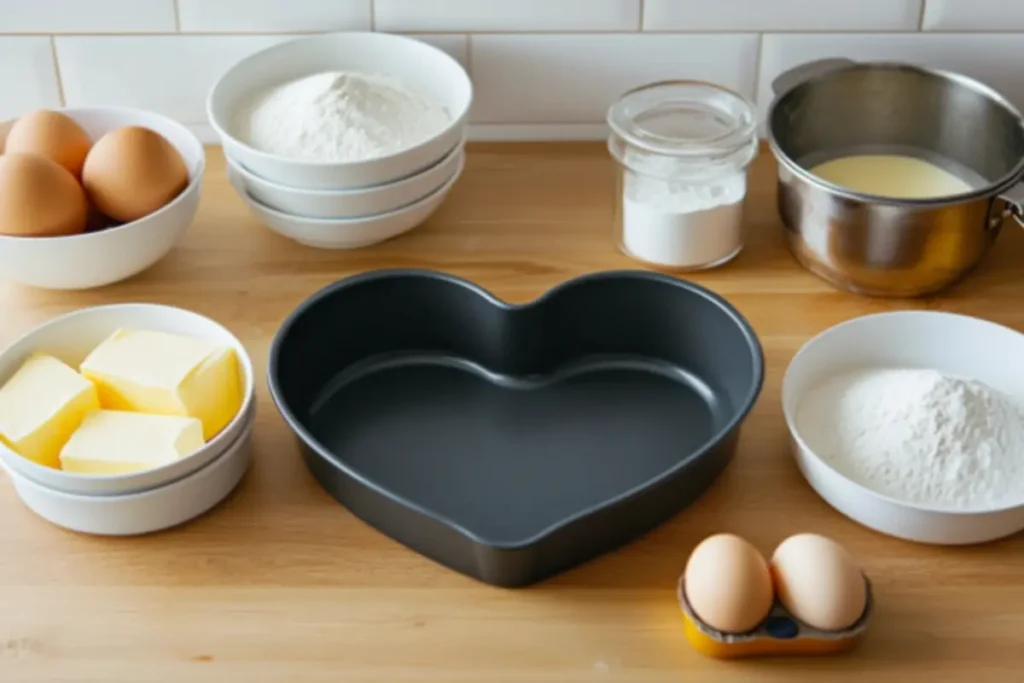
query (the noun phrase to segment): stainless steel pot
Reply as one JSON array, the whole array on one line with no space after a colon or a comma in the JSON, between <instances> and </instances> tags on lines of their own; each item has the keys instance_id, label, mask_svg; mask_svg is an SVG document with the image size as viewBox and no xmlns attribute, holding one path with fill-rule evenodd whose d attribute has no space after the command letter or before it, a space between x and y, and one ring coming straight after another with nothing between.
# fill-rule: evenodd
<instances>
[{"instance_id":1,"label":"stainless steel pot","mask_svg":"<svg viewBox=\"0 0 1024 683\"><path fill-rule=\"evenodd\" d=\"M779 168L778 207L794 256L808 269L840 289L876 296L916 296L937 292L960 280L980 262L1000 231L1004 218L1011 213L1021 220L1021 202L1010 196L1024 174L1024 120L1018 110L992 89L972 79L945 71L892 63L857 63L843 59L829 59L800 66L780 76L773 84L776 95L768 113L768 137ZM820 179L807 170L825 161L850 154L909 154L943 167L970 182L975 189L964 194L924 200L899 200L853 192Z\"/></svg>"}]
</instances>

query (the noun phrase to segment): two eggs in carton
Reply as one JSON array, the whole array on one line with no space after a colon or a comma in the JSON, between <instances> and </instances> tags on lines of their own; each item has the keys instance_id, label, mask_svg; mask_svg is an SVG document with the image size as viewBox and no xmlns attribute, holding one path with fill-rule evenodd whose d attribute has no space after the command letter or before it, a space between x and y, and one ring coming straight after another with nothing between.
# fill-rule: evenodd
<instances>
[{"instance_id":1,"label":"two eggs in carton","mask_svg":"<svg viewBox=\"0 0 1024 683\"><path fill-rule=\"evenodd\" d=\"M76 370L51 355L36 353L29 357L0 389L0 442L21 456L45 466L80 474L117 475L160 467L194 453L230 423L240 409L243 401L239 364L234 349L205 340L148 330L118 330L95 348Z\"/></svg>"}]
</instances>

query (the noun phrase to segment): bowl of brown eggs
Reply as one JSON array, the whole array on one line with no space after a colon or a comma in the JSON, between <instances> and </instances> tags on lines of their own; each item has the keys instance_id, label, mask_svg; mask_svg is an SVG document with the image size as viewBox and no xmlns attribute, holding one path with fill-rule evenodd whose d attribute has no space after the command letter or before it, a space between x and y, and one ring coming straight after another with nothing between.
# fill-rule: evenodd
<instances>
[{"instance_id":1,"label":"bowl of brown eggs","mask_svg":"<svg viewBox=\"0 0 1024 683\"><path fill-rule=\"evenodd\" d=\"M205 163L203 145L186 127L160 114L127 108L100 107L33 111L0 126L0 277L39 288L71 290L101 287L130 277L154 265L172 249L193 220L198 204Z\"/></svg>"}]
</instances>

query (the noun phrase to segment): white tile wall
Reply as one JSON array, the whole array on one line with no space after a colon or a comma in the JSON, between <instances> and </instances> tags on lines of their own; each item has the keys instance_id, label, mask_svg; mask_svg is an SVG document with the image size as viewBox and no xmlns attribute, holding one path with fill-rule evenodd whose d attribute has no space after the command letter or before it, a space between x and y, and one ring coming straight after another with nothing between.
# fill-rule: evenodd
<instances>
[{"instance_id":1,"label":"white tile wall","mask_svg":"<svg viewBox=\"0 0 1024 683\"><path fill-rule=\"evenodd\" d=\"M235 33L258 32L321 31L344 30L367 30L371 28L371 0L177 0L180 20L180 27L183 32L230 32Z\"/></svg>"},{"instance_id":2,"label":"white tile wall","mask_svg":"<svg viewBox=\"0 0 1024 683\"><path fill-rule=\"evenodd\" d=\"M646 0L643 22L644 30L669 31L810 31L859 30L869 31L916 30L921 16L922 0L870 0L844 1L824 0Z\"/></svg>"},{"instance_id":3,"label":"white tile wall","mask_svg":"<svg viewBox=\"0 0 1024 683\"><path fill-rule=\"evenodd\" d=\"M293 35L325 30L381 30L411 33L446 50L466 65L475 83L476 99L471 119L476 137L558 139L602 136L605 109L621 92L650 81L667 78L700 78L715 81L757 98L762 110L770 102L772 78L803 61L829 56L910 61L949 68L985 80L1024 108L1024 0L569 0L0 0L0 117L9 117L38 106L121 104L160 110L205 132L205 97L217 75L241 57Z\"/></svg>"},{"instance_id":4,"label":"white tile wall","mask_svg":"<svg viewBox=\"0 0 1024 683\"><path fill-rule=\"evenodd\" d=\"M641 0L374 0L376 29L388 31L461 31L500 32L542 31L630 31L639 29Z\"/></svg>"},{"instance_id":5,"label":"white tile wall","mask_svg":"<svg viewBox=\"0 0 1024 683\"><path fill-rule=\"evenodd\" d=\"M0 0L0 33L67 33L96 32L126 33L143 32L172 32L176 30L174 0Z\"/></svg>"},{"instance_id":6,"label":"white tile wall","mask_svg":"<svg viewBox=\"0 0 1024 683\"><path fill-rule=\"evenodd\" d=\"M548 35L477 35L470 38L475 90L478 97L473 112L472 121L490 123L598 123L603 121L608 107L621 93L638 84L673 78L686 78L710 80L752 96L754 87L758 37L752 34L678 35L651 34L643 35L601 34L579 35L552 34Z\"/></svg>"},{"instance_id":7,"label":"white tile wall","mask_svg":"<svg viewBox=\"0 0 1024 683\"><path fill-rule=\"evenodd\" d=\"M15 117L23 112L34 108L59 106L61 99L54 63L51 39L44 37L0 37L0 89L5 93L0 99L0 119L5 120Z\"/></svg>"},{"instance_id":8,"label":"white tile wall","mask_svg":"<svg viewBox=\"0 0 1024 683\"><path fill-rule=\"evenodd\" d=\"M923 29L940 31L1024 31L1024 3L1019 0L989 0L980 2L976 0L929 0L923 18Z\"/></svg>"}]
</instances>

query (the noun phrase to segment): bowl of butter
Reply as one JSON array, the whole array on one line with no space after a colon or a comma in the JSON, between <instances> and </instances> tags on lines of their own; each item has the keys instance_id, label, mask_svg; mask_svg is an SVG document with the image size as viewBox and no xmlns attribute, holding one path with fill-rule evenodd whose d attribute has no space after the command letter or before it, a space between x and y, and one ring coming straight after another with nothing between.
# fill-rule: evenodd
<instances>
[{"instance_id":1,"label":"bowl of butter","mask_svg":"<svg viewBox=\"0 0 1024 683\"><path fill-rule=\"evenodd\" d=\"M254 407L254 380L251 362L241 342L225 328L204 316L186 310L154 304L118 304L84 309L55 318L26 334L0 354L0 462L15 475L57 492L90 496L114 496L137 493L168 485L202 470L235 445L253 421L247 417Z\"/></svg>"}]
</instances>

